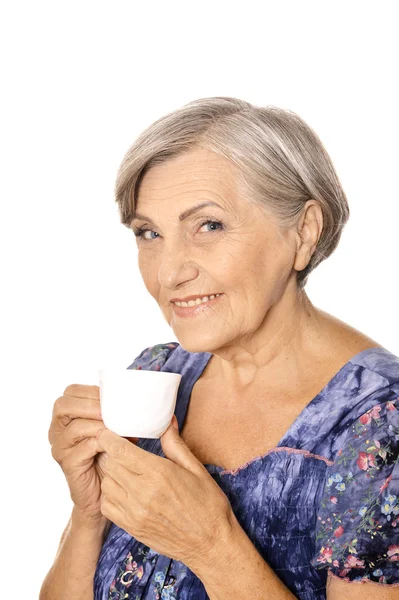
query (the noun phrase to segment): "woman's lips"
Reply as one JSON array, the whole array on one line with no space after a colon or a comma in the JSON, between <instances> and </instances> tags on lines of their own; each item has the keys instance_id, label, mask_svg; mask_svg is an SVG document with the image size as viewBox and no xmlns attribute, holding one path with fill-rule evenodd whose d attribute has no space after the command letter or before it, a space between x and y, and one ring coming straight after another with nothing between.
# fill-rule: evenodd
<instances>
[{"instance_id":1,"label":"woman's lips","mask_svg":"<svg viewBox=\"0 0 399 600\"><path fill-rule=\"evenodd\" d=\"M211 300L208 300L207 302L196 305L197 306L185 307L177 306L176 304L172 303L173 310L177 316L184 317L194 316L199 315L207 311L210 306L213 305L223 297L223 294L220 295Z\"/></svg>"}]
</instances>

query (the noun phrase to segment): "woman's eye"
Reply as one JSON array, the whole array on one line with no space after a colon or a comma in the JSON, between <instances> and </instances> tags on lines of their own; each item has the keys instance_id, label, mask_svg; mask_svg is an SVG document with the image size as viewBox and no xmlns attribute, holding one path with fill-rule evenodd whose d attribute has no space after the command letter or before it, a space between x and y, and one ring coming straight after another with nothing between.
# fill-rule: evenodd
<instances>
[{"instance_id":1,"label":"woman's eye","mask_svg":"<svg viewBox=\"0 0 399 600\"><path fill-rule=\"evenodd\" d=\"M133 232L136 237L146 241L150 241L158 238L154 237L151 237L151 233L153 233L158 236L156 232L150 229L142 228L137 230ZM206 225L218 226L221 229L210 229L204 233L210 233L221 230L223 229L223 225L221 222L213 220L207 220L200 225L200 229ZM150 235L149 237L145 237L145 234L148 232Z\"/></svg>"},{"instance_id":2,"label":"woman's eye","mask_svg":"<svg viewBox=\"0 0 399 600\"><path fill-rule=\"evenodd\" d=\"M155 238L148 238L144 237L144 235L146 232L155 233L157 233L153 231L148 229L143 228L135 231L134 230L134 235L138 238L139 238L143 239L147 241L153 239Z\"/></svg>"},{"instance_id":3,"label":"woman's eye","mask_svg":"<svg viewBox=\"0 0 399 600\"><path fill-rule=\"evenodd\" d=\"M201 228L206 225L215 225L220 226L221 229L223 229L223 224L217 221L212 220L208 220L203 223L202 222ZM215 231L218 231L218 229L213 229L209 232Z\"/></svg>"}]
</instances>

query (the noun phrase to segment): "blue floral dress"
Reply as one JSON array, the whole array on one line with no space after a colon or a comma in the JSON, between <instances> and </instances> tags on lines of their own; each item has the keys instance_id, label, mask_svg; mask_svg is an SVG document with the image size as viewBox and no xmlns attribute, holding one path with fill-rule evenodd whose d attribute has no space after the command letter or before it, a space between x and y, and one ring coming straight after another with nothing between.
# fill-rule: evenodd
<instances>
[{"instance_id":1,"label":"blue floral dress","mask_svg":"<svg viewBox=\"0 0 399 600\"><path fill-rule=\"evenodd\" d=\"M399 358L384 348L369 348L357 354L342 367L315 398L305 407L275 448L232 471L208 463L205 467L227 496L238 521L260 554L294 595L301 600L325 600L327 574L350 581L367 580L370 585L399 586ZM98 561L94 582L94 600L206 600L208 596L200 579L183 563L158 553L112 523ZM176 341L146 348L128 368L182 373L175 412L181 431L194 384L204 371L212 353L188 353ZM160 440L139 438L138 446L164 457ZM246 557L242 555L242 571L246 569Z\"/></svg>"}]
</instances>

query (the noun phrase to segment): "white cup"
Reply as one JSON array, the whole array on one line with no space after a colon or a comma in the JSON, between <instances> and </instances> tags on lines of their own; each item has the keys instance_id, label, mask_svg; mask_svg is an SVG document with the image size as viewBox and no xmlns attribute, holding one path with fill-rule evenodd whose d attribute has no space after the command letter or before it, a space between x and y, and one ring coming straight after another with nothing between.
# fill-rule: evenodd
<instances>
[{"instance_id":1,"label":"white cup","mask_svg":"<svg viewBox=\"0 0 399 600\"><path fill-rule=\"evenodd\" d=\"M101 412L103 421L106 427L122 437L154 438L160 438L169 426L175 410L178 389L182 375L168 372L127 369L116 367L105 367L99 370Z\"/></svg>"}]
</instances>

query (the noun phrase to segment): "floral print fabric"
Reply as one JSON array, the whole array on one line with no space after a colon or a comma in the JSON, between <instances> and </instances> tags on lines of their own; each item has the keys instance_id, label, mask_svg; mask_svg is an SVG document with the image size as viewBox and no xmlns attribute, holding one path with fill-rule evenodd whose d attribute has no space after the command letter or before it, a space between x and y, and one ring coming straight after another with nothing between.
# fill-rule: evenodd
<instances>
[{"instance_id":1,"label":"floral print fabric","mask_svg":"<svg viewBox=\"0 0 399 600\"><path fill-rule=\"evenodd\" d=\"M350 428L344 447L338 451L335 463L328 469L324 495L319 512L316 533L316 540L319 551L318 557L312 561L314 565L326 565L336 576L351 580L369 580L384 584L399 582L399 399L377 405L362 415Z\"/></svg>"},{"instance_id":2,"label":"floral print fabric","mask_svg":"<svg viewBox=\"0 0 399 600\"><path fill-rule=\"evenodd\" d=\"M384 348L370 348L354 356L304 409L275 448L232 471L210 464L205 467L227 496L238 521L261 555L295 596L301 600L325 600L327 573L331 572L338 577L352 581L363 579L378 585L399 585L399 483L398 476L399 416L399 358ZM209 600L205 589L199 578L182 563L161 555L112 524L98 561L94 582L94 600ZM201 375L212 355L208 353L189 353L176 342L147 347L128 368L166 371L182 373L175 412L181 431L183 425L193 385ZM164 457L159 439L139 439L138 446ZM241 566L245 570L245 555Z\"/></svg>"}]
</instances>

